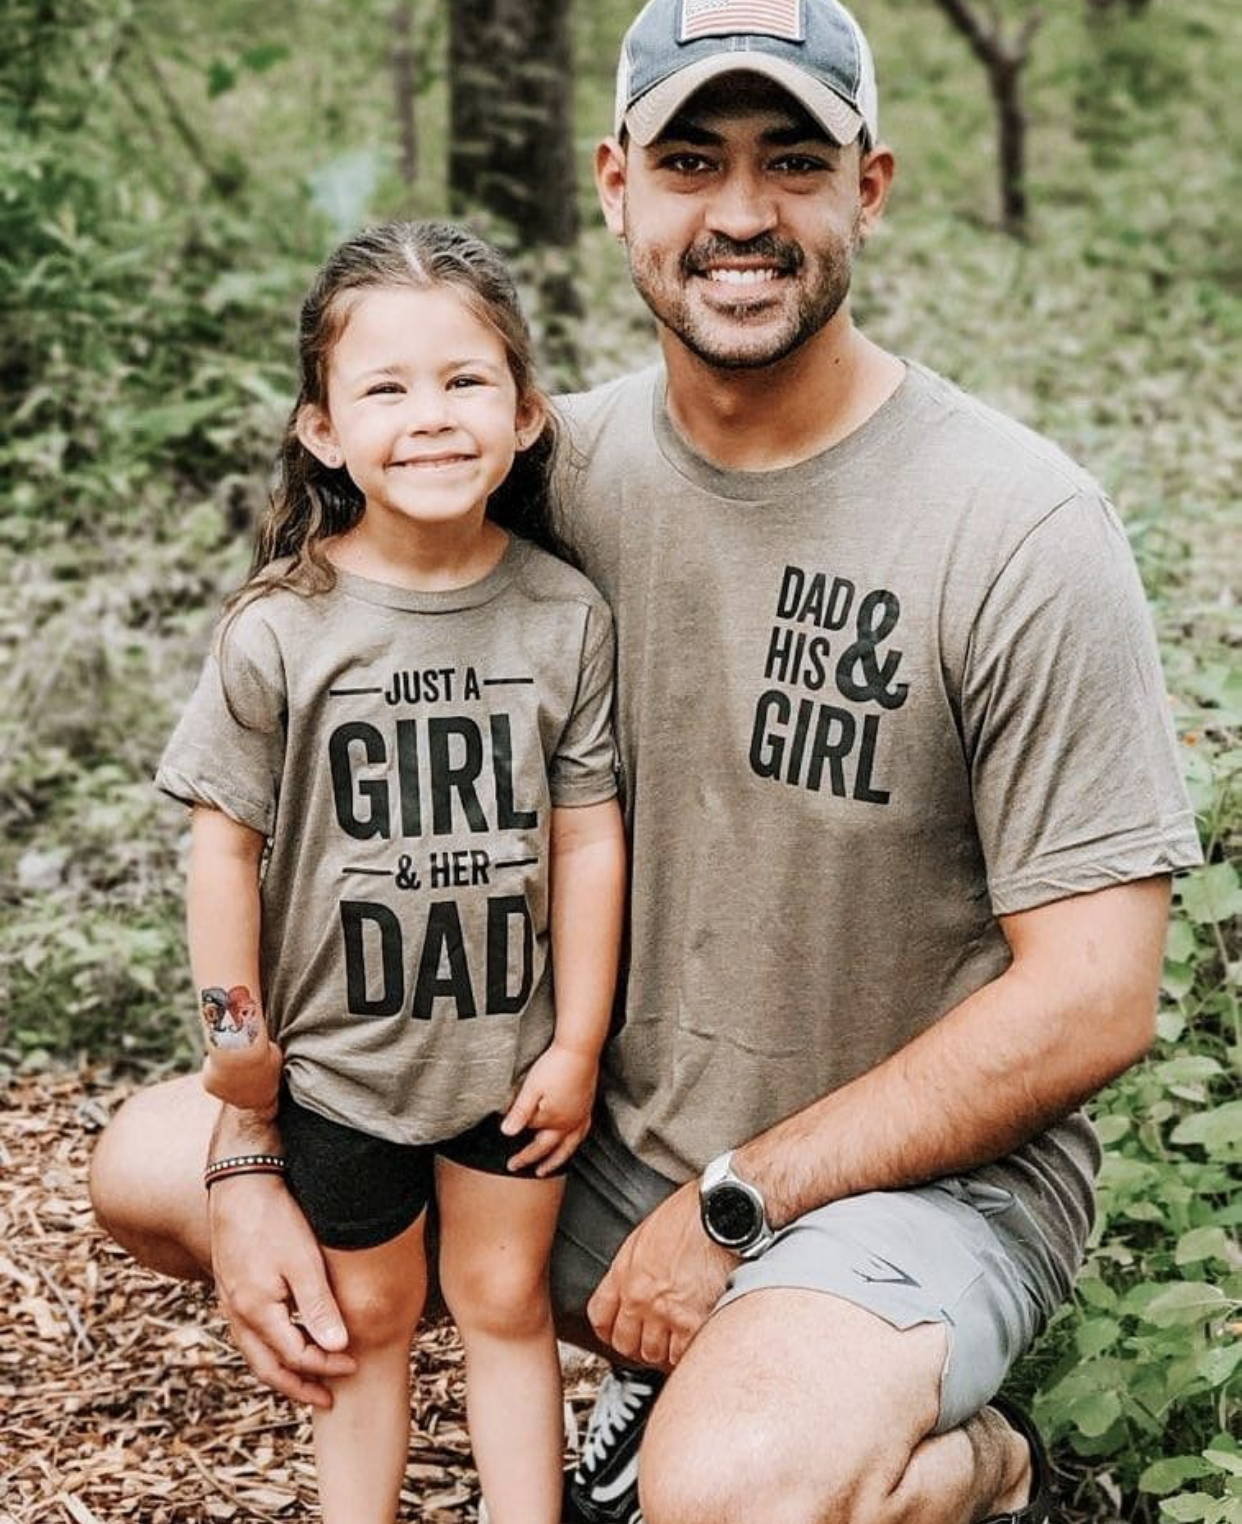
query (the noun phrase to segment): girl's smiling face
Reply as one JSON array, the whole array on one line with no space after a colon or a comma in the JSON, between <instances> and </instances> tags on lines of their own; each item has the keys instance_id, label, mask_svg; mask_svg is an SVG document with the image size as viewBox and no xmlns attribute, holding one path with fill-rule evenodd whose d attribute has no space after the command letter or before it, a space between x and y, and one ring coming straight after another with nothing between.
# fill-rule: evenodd
<instances>
[{"instance_id":1,"label":"girl's smiling face","mask_svg":"<svg viewBox=\"0 0 1242 1524\"><path fill-rule=\"evenodd\" d=\"M519 399L503 340L453 288L368 287L354 297L328 360L326 408L307 406L298 420L301 442L328 467L344 466L365 499L364 526L391 531L402 524L467 528L472 518L481 527L488 497L508 475L516 452L534 442L544 422L541 405Z\"/></svg>"}]
</instances>

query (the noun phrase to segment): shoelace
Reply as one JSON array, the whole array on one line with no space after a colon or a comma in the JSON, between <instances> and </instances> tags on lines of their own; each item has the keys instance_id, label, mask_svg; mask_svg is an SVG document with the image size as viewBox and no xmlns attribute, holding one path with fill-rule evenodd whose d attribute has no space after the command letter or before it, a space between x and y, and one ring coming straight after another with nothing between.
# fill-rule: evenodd
<instances>
[{"instance_id":1,"label":"shoelace","mask_svg":"<svg viewBox=\"0 0 1242 1524\"><path fill-rule=\"evenodd\" d=\"M601 1383L589 1421L578 1467L578 1475L589 1476L603 1463L620 1432L625 1428L641 1407L642 1399L649 1395L652 1389L649 1383L629 1377L619 1377L610 1373Z\"/></svg>"}]
</instances>

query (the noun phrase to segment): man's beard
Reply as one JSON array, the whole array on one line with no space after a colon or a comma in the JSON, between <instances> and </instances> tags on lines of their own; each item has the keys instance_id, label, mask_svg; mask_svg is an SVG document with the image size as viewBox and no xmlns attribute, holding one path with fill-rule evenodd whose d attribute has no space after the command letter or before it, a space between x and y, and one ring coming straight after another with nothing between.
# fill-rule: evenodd
<instances>
[{"instance_id":1,"label":"man's beard","mask_svg":"<svg viewBox=\"0 0 1242 1524\"><path fill-rule=\"evenodd\" d=\"M808 260L801 246L770 233L742 243L715 234L698 240L680 257L676 277L669 278L664 255L631 241L628 246L631 274L636 289L657 320L673 332L690 351L708 364L723 369L754 369L774 364L793 352L830 322L848 295L854 254L857 244L857 224L849 242L821 246L816 252L813 268L807 278ZM796 301L786 309L782 295L783 320L772 328L770 310L756 314L758 332L750 344L746 343L746 313L750 303L736 303L737 316L724 332L718 331L729 319L730 303L718 299L714 314L700 310L688 297L689 281L702 277L712 263L733 259L761 260L774 266L783 276L796 282Z\"/></svg>"}]
</instances>

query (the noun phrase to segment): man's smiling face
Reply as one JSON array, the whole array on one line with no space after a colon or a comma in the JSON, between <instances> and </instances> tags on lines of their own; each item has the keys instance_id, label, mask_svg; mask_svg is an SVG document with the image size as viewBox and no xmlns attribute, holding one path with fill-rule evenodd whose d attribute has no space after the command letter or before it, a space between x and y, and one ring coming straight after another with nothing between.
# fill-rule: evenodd
<instances>
[{"instance_id":1,"label":"man's smiling face","mask_svg":"<svg viewBox=\"0 0 1242 1524\"><path fill-rule=\"evenodd\" d=\"M619 213L636 288L659 321L704 362L724 368L758 368L782 359L823 328L845 300L860 227L859 146L838 147L786 92L755 75L733 74L698 91L648 148L630 142L624 156L624 194Z\"/></svg>"}]
</instances>

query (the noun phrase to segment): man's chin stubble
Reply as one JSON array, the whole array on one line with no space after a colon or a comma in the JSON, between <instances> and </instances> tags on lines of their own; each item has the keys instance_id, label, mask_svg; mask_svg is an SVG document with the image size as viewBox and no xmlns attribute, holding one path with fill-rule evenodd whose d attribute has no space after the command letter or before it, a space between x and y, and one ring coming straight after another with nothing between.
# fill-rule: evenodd
<instances>
[{"instance_id":1,"label":"man's chin stubble","mask_svg":"<svg viewBox=\"0 0 1242 1524\"><path fill-rule=\"evenodd\" d=\"M704 334L693 322L685 319L673 323L661 318L663 324L696 358L715 368L726 370L759 370L778 363L800 348L811 335L797 325L783 333L775 334L764 340L756 336L754 348L747 347L744 333L739 334L740 343Z\"/></svg>"}]
</instances>

